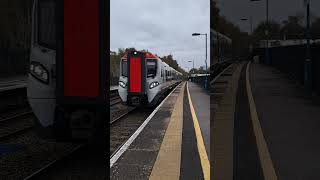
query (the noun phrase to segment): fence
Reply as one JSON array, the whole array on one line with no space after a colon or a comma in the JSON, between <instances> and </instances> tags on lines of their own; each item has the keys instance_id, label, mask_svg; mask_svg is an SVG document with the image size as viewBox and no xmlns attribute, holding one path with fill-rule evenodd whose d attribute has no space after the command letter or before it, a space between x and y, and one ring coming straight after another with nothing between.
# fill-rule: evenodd
<instances>
[{"instance_id":1,"label":"fence","mask_svg":"<svg viewBox=\"0 0 320 180\"><path fill-rule=\"evenodd\" d=\"M274 47L269 49L269 56L271 63L271 65L275 67L281 71L287 73L291 77L297 80L303 85L304 79L304 62L306 58L306 47L302 45L294 45L296 46ZM320 61L319 63L320 57L320 45L314 45L311 47L312 67L312 82L313 90L319 94L320 94ZM265 49L257 49L254 53L259 55L262 62L265 63Z\"/></svg>"},{"instance_id":2,"label":"fence","mask_svg":"<svg viewBox=\"0 0 320 180\"><path fill-rule=\"evenodd\" d=\"M208 74L191 74L193 75L189 77L189 79L190 81L198 84L202 87L204 87L202 88L209 87L210 83L210 75ZM205 85L206 81L207 82L206 87Z\"/></svg>"},{"instance_id":3,"label":"fence","mask_svg":"<svg viewBox=\"0 0 320 180\"><path fill-rule=\"evenodd\" d=\"M213 64L209 69L210 70L210 74L192 74L189 78L190 81L198 84L202 87L204 88L207 87L207 90L211 89L209 88L211 83L210 83L213 79L215 77L227 67L233 61L229 60L226 60L228 61L224 61L217 63ZM206 82L206 86L205 85Z\"/></svg>"}]
</instances>

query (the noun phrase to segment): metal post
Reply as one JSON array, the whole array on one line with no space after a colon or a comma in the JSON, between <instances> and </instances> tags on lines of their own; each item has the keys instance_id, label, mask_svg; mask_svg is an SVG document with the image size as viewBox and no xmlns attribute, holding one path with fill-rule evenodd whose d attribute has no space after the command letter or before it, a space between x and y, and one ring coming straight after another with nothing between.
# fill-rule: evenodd
<instances>
[{"instance_id":1,"label":"metal post","mask_svg":"<svg viewBox=\"0 0 320 180\"><path fill-rule=\"evenodd\" d=\"M311 51L310 38L311 40L310 33L310 1L307 1L307 12L306 31L306 38L307 42L306 49L305 69L305 74L304 78L305 82L305 87L306 95L309 97L313 96L312 95L312 64L311 55Z\"/></svg>"},{"instance_id":2,"label":"metal post","mask_svg":"<svg viewBox=\"0 0 320 180\"><path fill-rule=\"evenodd\" d=\"M267 41L266 45L267 43L266 49L266 53L265 51L266 55L265 57L266 59L266 64L269 65L271 64L269 57L269 32L270 34L269 29L269 0L266 0L266 34L267 38L266 43Z\"/></svg>"},{"instance_id":3,"label":"metal post","mask_svg":"<svg viewBox=\"0 0 320 180\"><path fill-rule=\"evenodd\" d=\"M251 31L250 29L251 33L250 31L250 37L249 41L250 41L249 49L250 53L249 51L250 55L250 61L254 61L252 60L253 58L253 41L252 43L253 37L252 39L253 35L253 24L252 15L250 15L250 25Z\"/></svg>"},{"instance_id":4,"label":"metal post","mask_svg":"<svg viewBox=\"0 0 320 180\"><path fill-rule=\"evenodd\" d=\"M250 33L252 36L253 32L253 25L252 16L250 16Z\"/></svg>"},{"instance_id":5,"label":"metal post","mask_svg":"<svg viewBox=\"0 0 320 180\"><path fill-rule=\"evenodd\" d=\"M205 43L206 50L206 54L205 65L206 66L205 69L206 74L207 72L207 68L208 70L207 65L207 33L203 34L199 33L193 33L192 36L206 35L204 36L206 37L205 41L206 45ZM204 87L207 91L208 88L207 85L208 80L206 75L205 77L205 83Z\"/></svg>"},{"instance_id":6,"label":"metal post","mask_svg":"<svg viewBox=\"0 0 320 180\"><path fill-rule=\"evenodd\" d=\"M207 70L207 33L205 33L206 39L205 43L206 41L206 57L205 61L206 71L205 70L206 74L208 73ZM207 84L208 80L207 75L205 77L205 90L208 90Z\"/></svg>"},{"instance_id":7,"label":"metal post","mask_svg":"<svg viewBox=\"0 0 320 180\"><path fill-rule=\"evenodd\" d=\"M193 69L194 71L193 71L195 74L194 64L194 59L193 62Z\"/></svg>"}]
</instances>

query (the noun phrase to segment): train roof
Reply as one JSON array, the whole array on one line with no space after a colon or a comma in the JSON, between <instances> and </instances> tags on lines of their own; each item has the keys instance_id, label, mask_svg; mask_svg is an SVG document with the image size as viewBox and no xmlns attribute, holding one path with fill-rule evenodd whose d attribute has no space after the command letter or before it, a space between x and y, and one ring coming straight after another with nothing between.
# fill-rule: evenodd
<instances>
[{"instance_id":1,"label":"train roof","mask_svg":"<svg viewBox=\"0 0 320 180\"><path fill-rule=\"evenodd\" d=\"M145 53L145 57L148 58L153 59L157 59L161 60L162 64L163 63L170 68L176 72L182 74L182 73L173 68L166 63L159 57L152 53L147 51L140 51L144 53ZM125 53L125 55L120 59L125 59L127 58L127 54L129 53Z\"/></svg>"},{"instance_id":2,"label":"train roof","mask_svg":"<svg viewBox=\"0 0 320 180\"><path fill-rule=\"evenodd\" d=\"M269 48L270 47L274 47L289 46L302 45L307 44L307 40L305 39L295 39L291 40L268 40ZM267 41L267 40L260 40L260 48L262 48L266 47ZM310 44L320 44L320 39L313 39L315 40L310 40Z\"/></svg>"},{"instance_id":3,"label":"train roof","mask_svg":"<svg viewBox=\"0 0 320 180\"><path fill-rule=\"evenodd\" d=\"M158 58L161 59L159 57L150 52L146 51L140 51L144 53L145 53L145 57L148 58ZM127 58L127 54L129 53L127 53L120 59L124 59Z\"/></svg>"},{"instance_id":4,"label":"train roof","mask_svg":"<svg viewBox=\"0 0 320 180\"><path fill-rule=\"evenodd\" d=\"M213 29L210 29L210 33L211 32L213 36L217 36L224 39L230 43L232 43L232 39L223 34L222 34L218 32Z\"/></svg>"}]
</instances>

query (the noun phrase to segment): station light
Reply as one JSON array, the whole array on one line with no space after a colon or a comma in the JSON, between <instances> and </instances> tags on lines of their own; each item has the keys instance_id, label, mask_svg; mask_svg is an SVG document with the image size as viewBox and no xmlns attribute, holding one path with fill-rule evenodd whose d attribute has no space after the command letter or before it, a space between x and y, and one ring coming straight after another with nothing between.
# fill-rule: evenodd
<instances>
[{"instance_id":1,"label":"station light","mask_svg":"<svg viewBox=\"0 0 320 180\"><path fill-rule=\"evenodd\" d=\"M41 64L37 62L35 62L34 61L30 63L30 74L38 80L44 83L48 84L49 82L49 74L47 69Z\"/></svg>"}]
</instances>

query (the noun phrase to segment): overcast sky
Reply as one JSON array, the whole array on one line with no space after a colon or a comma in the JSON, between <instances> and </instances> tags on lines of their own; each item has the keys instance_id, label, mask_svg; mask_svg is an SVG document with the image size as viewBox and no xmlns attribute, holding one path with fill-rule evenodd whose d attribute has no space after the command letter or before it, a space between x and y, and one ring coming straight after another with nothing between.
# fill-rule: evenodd
<instances>
[{"instance_id":1,"label":"overcast sky","mask_svg":"<svg viewBox=\"0 0 320 180\"><path fill-rule=\"evenodd\" d=\"M258 2L250 2L250 0L217 0L222 15L226 16L229 20L238 25L244 30L248 32L250 31L250 27L249 22L240 21L241 18L248 18L252 16L254 25L263 20L265 20L266 16L266 0L262 0ZM275 20L281 23L284 20L290 15L296 15L297 13L304 14L305 12L305 8L303 5L303 0L269 0L269 13L270 19ZM311 12L316 16L320 17L320 0L310 0L311 6Z\"/></svg>"},{"instance_id":2,"label":"overcast sky","mask_svg":"<svg viewBox=\"0 0 320 180\"><path fill-rule=\"evenodd\" d=\"M110 35L111 39L110 46L112 51L116 51L120 48L134 47L139 50L146 49L160 56L172 54L182 68L187 69L186 67L192 68L192 63L186 62L189 60L195 60L195 68L205 64L205 36L194 37L190 35L195 32L208 33L208 43L209 45L210 13L210 0L123 0L111 0L110 5L111 12L110 19ZM208 58L211 57L210 56L208 47ZM211 61L208 59L208 66Z\"/></svg>"}]
</instances>

